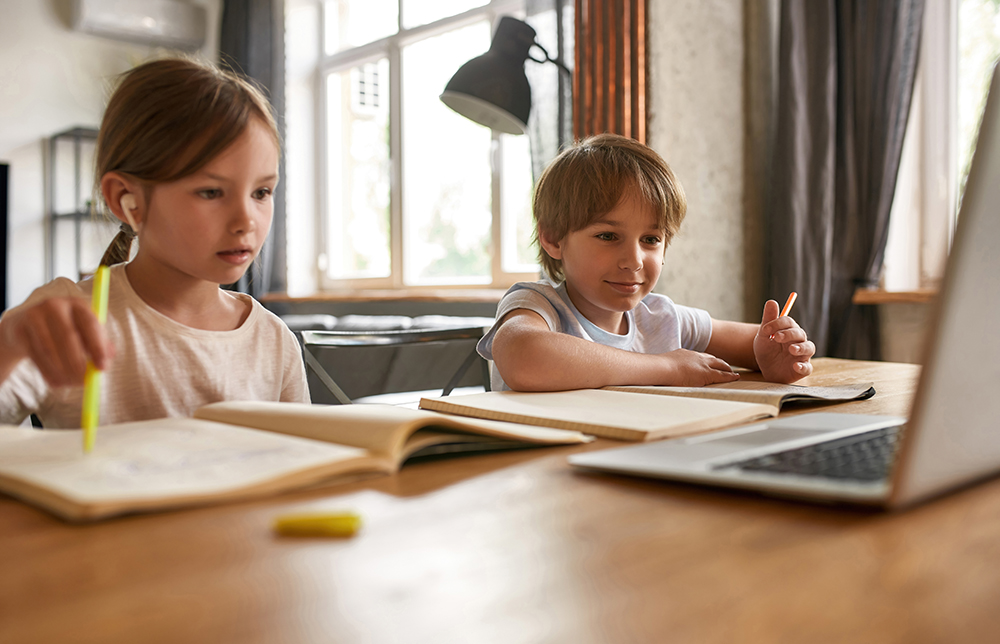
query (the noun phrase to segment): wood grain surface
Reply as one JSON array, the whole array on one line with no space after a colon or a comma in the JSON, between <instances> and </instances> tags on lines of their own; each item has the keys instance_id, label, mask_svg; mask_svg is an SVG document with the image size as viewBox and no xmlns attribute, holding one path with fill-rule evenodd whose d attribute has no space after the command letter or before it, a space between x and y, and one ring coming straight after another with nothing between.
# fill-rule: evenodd
<instances>
[{"instance_id":1,"label":"wood grain surface","mask_svg":"<svg viewBox=\"0 0 1000 644\"><path fill-rule=\"evenodd\" d=\"M248 642L566 642L993 642L1000 632L1000 483L994 480L901 513L885 513L803 503L676 484L574 472L564 460L572 452L621 445L605 439L586 446L535 449L410 464L396 476L368 479L254 502L123 518L86 526L69 525L7 497L0 497L0 642ZM879 392L871 399L826 408L845 412L906 414L920 368L911 365L820 359L808 384L831 385L873 380ZM357 510L366 525L350 540L276 537L270 526L276 514L304 509Z\"/></svg>"}]
</instances>

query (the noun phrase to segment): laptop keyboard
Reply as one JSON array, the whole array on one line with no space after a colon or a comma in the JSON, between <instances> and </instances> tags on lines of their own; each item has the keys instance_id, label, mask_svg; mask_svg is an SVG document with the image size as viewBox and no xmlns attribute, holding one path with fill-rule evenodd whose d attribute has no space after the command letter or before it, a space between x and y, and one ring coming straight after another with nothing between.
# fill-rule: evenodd
<instances>
[{"instance_id":1,"label":"laptop keyboard","mask_svg":"<svg viewBox=\"0 0 1000 644\"><path fill-rule=\"evenodd\" d=\"M830 441L716 466L715 469L735 467L744 470L863 481L877 481L887 478L894 460L898 441L901 436L901 426L894 426Z\"/></svg>"}]
</instances>

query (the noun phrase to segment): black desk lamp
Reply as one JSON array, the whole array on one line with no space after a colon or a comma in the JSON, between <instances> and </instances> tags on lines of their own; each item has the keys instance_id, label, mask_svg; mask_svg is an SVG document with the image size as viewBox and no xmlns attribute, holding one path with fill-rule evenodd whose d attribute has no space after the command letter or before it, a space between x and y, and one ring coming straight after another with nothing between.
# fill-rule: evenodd
<instances>
[{"instance_id":1,"label":"black desk lamp","mask_svg":"<svg viewBox=\"0 0 1000 644\"><path fill-rule=\"evenodd\" d=\"M504 133L518 135L526 133L531 104L531 90L524 71L524 62L529 58L539 63L552 62L565 72L571 73L563 64L549 56L548 52L535 41L536 30L524 22L505 15L498 24L489 50L484 54L472 59L460 67L448 83L440 98L449 107L460 114L482 125ZM532 58L528 53L532 46L538 47L546 56L543 60Z\"/></svg>"}]
</instances>

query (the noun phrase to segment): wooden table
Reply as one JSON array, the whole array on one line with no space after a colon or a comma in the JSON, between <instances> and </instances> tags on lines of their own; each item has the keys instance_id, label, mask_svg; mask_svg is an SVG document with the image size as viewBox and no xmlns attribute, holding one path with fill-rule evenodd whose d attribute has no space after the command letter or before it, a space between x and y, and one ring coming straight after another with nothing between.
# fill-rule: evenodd
<instances>
[{"instance_id":1,"label":"wooden table","mask_svg":"<svg viewBox=\"0 0 1000 644\"><path fill-rule=\"evenodd\" d=\"M7 497L0 497L0 642L471 642L979 642L1000 640L1000 481L994 480L897 514L821 506L683 485L574 472L564 459L575 450L605 448L619 443L601 441L584 447L537 449L412 464L399 474L255 502L117 519L89 526L71 526ZM906 414L919 370L918 366L820 359L808 385L874 380L879 393L871 400L837 406L844 412ZM348 540L279 538L269 530L275 514L300 507L359 510L366 522L362 532Z\"/></svg>"}]
</instances>

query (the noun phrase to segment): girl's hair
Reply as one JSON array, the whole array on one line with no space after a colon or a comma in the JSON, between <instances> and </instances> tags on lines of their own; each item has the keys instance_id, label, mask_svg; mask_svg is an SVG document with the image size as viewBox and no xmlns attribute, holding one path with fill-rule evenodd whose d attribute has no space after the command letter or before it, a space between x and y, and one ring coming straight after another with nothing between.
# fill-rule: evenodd
<instances>
[{"instance_id":1,"label":"girl's hair","mask_svg":"<svg viewBox=\"0 0 1000 644\"><path fill-rule=\"evenodd\" d=\"M686 212L686 198L682 187L665 161L652 149L628 137L607 133L590 137L575 144L560 154L546 169L539 180L533 197L533 214L536 224L536 244L540 233L553 240L561 240L569 233L586 227L613 209L628 191L652 208L668 244L677 232ZM538 243L539 260L545 273L554 280L561 280L563 276L561 261L550 257Z\"/></svg>"},{"instance_id":2,"label":"girl's hair","mask_svg":"<svg viewBox=\"0 0 1000 644\"><path fill-rule=\"evenodd\" d=\"M268 101L260 89L249 80L216 66L183 58L168 58L145 63L123 74L106 108L97 140L95 203L101 204L100 179L108 172L119 172L139 182L147 194L154 184L178 180L199 170L238 138L254 116L269 129L280 150L278 129ZM100 263L107 265L127 261L135 232L126 223L106 251Z\"/></svg>"}]
</instances>

